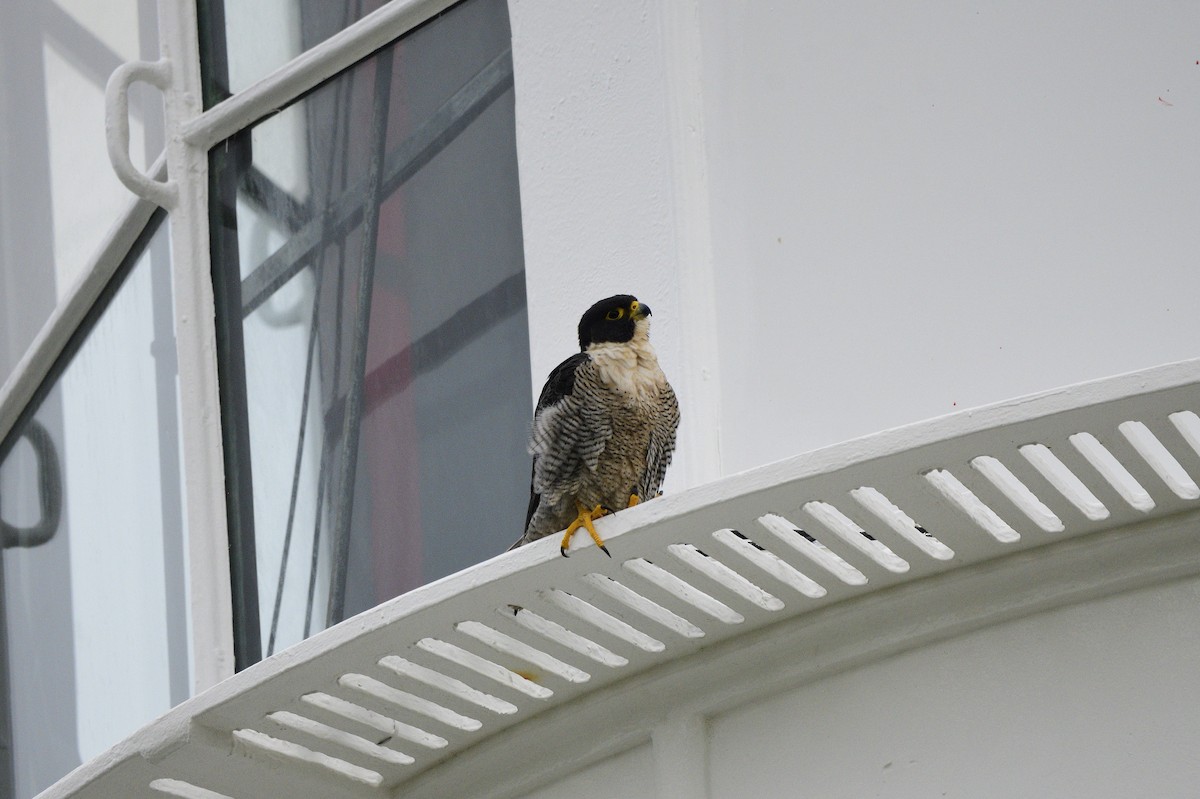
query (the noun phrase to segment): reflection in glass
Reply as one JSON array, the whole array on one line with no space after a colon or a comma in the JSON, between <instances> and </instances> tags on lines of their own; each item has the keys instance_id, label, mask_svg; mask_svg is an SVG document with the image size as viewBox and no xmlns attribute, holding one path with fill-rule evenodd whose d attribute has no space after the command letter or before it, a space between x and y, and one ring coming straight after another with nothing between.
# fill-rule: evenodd
<instances>
[{"instance_id":1,"label":"reflection in glass","mask_svg":"<svg viewBox=\"0 0 1200 799\"><path fill-rule=\"evenodd\" d=\"M206 107L244 89L294 58L386 4L387 0L343 0L337 3L326 0L199 0L198 7L207 42L202 56L207 99Z\"/></svg>"},{"instance_id":2,"label":"reflection in glass","mask_svg":"<svg viewBox=\"0 0 1200 799\"><path fill-rule=\"evenodd\" d=\"M231 528L238 667L418 585L504 551L525 512L529 466L524 444L530 410L530 380L507 10L504 0L469 0L360 63L296 104L212 150L212 234Z\"/></svg>"},{"instance_id":3,"label":"reflection in glass","mask_svg":"<svg viewBox=\"0 0 1200 799\"><path fill-rule=\"evenodd\" d=\"M4 694L12 745L10 783L0 787L0 794L28 798L190 695L191 687L184 538L181 504L176 379L168 236L159 211L137 248L57 366L29 415L0 446L0 554L7 679Z\"/></svg>"}]
</instances>

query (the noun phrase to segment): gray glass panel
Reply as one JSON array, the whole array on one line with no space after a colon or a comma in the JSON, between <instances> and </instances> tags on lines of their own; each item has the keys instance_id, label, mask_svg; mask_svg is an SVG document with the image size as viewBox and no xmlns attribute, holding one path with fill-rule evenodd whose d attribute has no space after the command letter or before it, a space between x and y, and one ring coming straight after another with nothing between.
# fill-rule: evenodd
<instances>
[{"instance_id":1,"label":"gray glass panel","mask_svg":"<svg viewBox=\"0 0 1200 799\"><path fill-rule=\"evenodd\" d=\"M0 579L6 655L11 784L0 786L1 796L30 797L191 694L184 535L181 509L177 398L168 237L165 226L139 244L140 258L125 267L71 346L31 414L0 447Z\"/></svg>"},{"instance_id":2,"label":"gray glass panel","mask_svg":"<svg viewBox=\"0 0 1200 799\"><path fill-rule=\"evenodd\" d=\"M277 115L212 150L213 241L226 439L239 667L418 585L502 552L517 535L528 497L529 461L524 447L531 402L509 30L504 0L469 0L377 53Z\"/></svg>"}]
</instances>

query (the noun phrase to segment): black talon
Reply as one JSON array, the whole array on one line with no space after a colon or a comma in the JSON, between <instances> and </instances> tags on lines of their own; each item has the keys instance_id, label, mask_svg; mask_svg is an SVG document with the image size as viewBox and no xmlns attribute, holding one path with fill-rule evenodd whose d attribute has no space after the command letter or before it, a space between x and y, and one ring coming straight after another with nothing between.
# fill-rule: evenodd
<instances>
[{"instance_id":1,"label":"black talon","mask_svg":"<svg viewBox=\"0 0 1200 799\"><path fill-rule=\"evenodd\" d=\"M612 557L611 554L605 545L599 545L599 548L610 558Z\"/></svg>"},{"instance_id":2,"label":"black talon","mask_svg":"<svg viewBox=\"0 0 1200 799\"><path fill-rule=\"evenodd\" d=\"M567 551L565 547L560 547L560 554L564 557L568 557Z\"/></svg>"}]
</instances>

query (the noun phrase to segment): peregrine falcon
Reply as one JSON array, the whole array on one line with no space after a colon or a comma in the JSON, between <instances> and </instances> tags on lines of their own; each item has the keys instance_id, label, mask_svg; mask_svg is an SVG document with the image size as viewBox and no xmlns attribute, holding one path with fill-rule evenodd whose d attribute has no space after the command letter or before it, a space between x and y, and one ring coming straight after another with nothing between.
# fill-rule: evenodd
<instances>
[{"instance_id":1,"label":"peregrine falcon","mask_svg":"<svg viewBox=\"0 0 1200 799\"><path fill-rule=\"evenodd\" d=\"M580 352L563 361L550 374L535 409L529 447L533 460L530 498L524 533L512 548L566 529L559 548L564 557L574 531L583 526L606 555L608 551L592 524L594 519L657 496L673 454L680 417L677 398L660 367L648 337L650 308L631 295L618 295L597 302L583 314L578 327Z\"/></svg>"}]
</instances>

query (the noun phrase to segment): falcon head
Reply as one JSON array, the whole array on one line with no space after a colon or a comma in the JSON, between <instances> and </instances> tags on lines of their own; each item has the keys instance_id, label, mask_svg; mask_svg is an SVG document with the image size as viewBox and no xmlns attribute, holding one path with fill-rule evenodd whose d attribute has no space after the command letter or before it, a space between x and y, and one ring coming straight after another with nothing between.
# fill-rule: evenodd
<instances>
[{"instance_id":1,"label":"falcon head","mask_svg":"<svg viewBox=\"0 0 1200 799\"><path fill-rule=\"evenodd\" d=\"M593 344L606 343L625 343L631 341L637 332L641 332L644 336L649 326L648 317L652 314L649 306L641 303L631 295L617 295L597 302L584 313L579 324L578 330L581 352Z\"/></svg>"}]
</instances>

